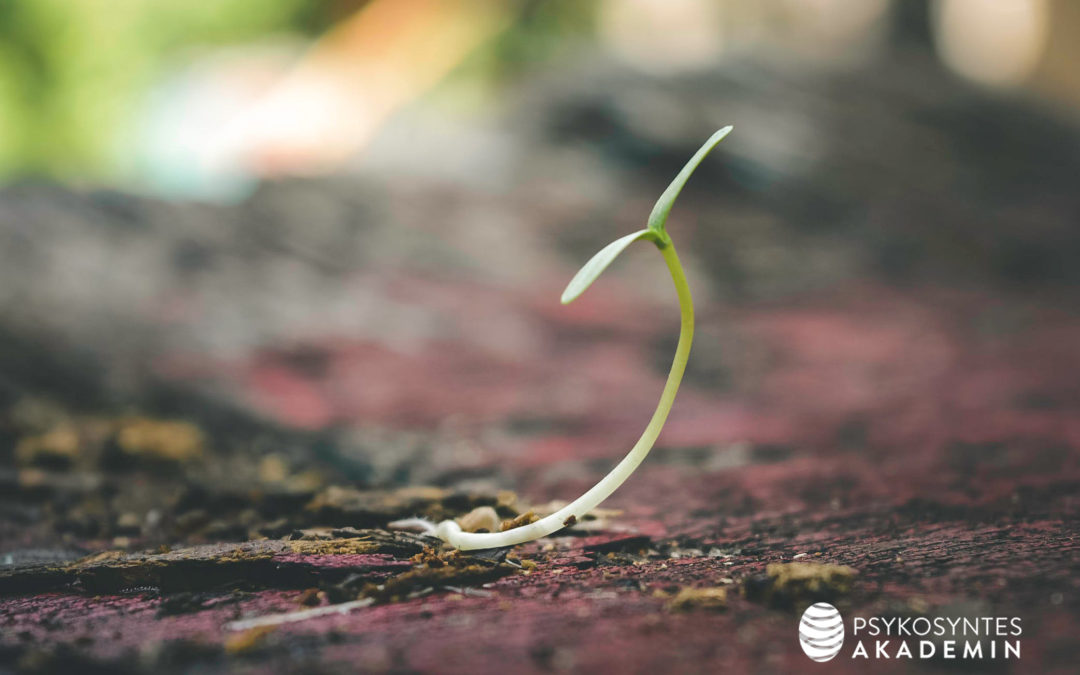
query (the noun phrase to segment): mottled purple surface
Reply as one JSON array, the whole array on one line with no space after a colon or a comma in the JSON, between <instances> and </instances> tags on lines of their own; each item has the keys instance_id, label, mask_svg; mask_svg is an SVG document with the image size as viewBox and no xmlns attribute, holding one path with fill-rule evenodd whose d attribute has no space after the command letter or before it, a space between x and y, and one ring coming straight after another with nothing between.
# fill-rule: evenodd
<instances>
[{"instance_id":1,"label":"mottled purple surface","mask_svg":"<svg viewBox=\"0 0 1080 675\"><path fill-rule=\"evenodd\" d=\"M766 563L794 560L847 565L857 570L851 590L830 599L847 615L1009 615L1024 619L1023 660L1000 666L1023 672L1069 672L1076 658L1080 452L1076 351L1080 319L1056 310L994 302L974 294L930 296L865 289L808 305L704 313L697 357L704 361L722 345L708 336L723 330L728 343L746 345L735 389L710 389L707 380L692 375L656 453L607 506L623 511L602 521L593 537L561 537L523 547L517 555L538 565L473 590L435 588L418 597L282 626L241 650L223 651L229 621L298 609L302 586L280 591L291 565L314 569L300 586L380 570L376 581L411 566L406 555L297 553L268 541L279 570L236 597L226 590L211 592L196 612L160 617L158 593L89 595L78 588L4 597L1 641L26 661L27 649L69 644L77 657L151 668L291 670L301 668L494 672L560 669L651 672L672 668L693 672L798 670L808 666L794 636L803 597L780 603L754 595ZM629 441L660 375L639 356L646 339L599 303L585 304L591 326L607 325L606 338L551 354L551 360L583 364L566 372L591 382L580 416L550 412L550 430L508 436L514 449L471 439L471 466L497 466L532 503L579 493ZM671 611L668 598L685 586L726 586L730 594L726 611ZM444 373L460 356L451 351L423 351L405 358L418 375L386 380L419 391L421 373ZM527 397L568 376L561 368L514 380L515 364L485 366L492 382L514 382ZM500 395L475 403L486 417L527 413L525 406ZM587 364L617 358L621 341L627 354L616 382L595 377ZM988 317L1016 312L1023 320L1005 332L984 329ZM329 377L319 382L328 408L348 403ZM866 665L849 659L850 647L829 669L863 673ZM875 669L938 668L942 662L875 663Z\"/></svg>"},{"instance_id":2,"label":"mottled purple surface","mask_svg":"<svg viewBox=\"0 0 1080 675\"><path fill-rule=\"evenodd\" d=\"M493 184L370 176L282 183L229 210L30 185L0 192L0 658L0 668L33 672L551 672L1075 672L1080 653L1080 346L1075 129L962 87L955 80L900 57L828 81L752 68L664 83L581 75L581 88L561 96L541 88L504 154L515 159ZM507 561L433 558L423 540L386 534L388 522L410 516L457 517L478 506L496 506L503 518L581 495L631 447L652 411L674 349L678 317L660 258L644 246L631 250L578 303L560 307L558 294L575 269L605 242L640 227L655 195L702 139L646 114L628 127L619 111L675 95L687 118L709 127L718 109L735 116L736 132L688 184L670 223L698 303L698 330L685 382L656 449L595 519L510 552ZM1013 662L853 661L851 640L827 667L809 662L796 641L799 613L820 599L852 617L1016 616L1023 621L1022 658ZM228 631L228 623L362 598L375 604L254 633ZM844 565L843 583L791 586L769 564ZM795 165L770 152L775 114L815 141ZM688 589L726 588L726 609L675 601ZM162 438L130 440L132 424Z\"/></svg>"}]
</instances>

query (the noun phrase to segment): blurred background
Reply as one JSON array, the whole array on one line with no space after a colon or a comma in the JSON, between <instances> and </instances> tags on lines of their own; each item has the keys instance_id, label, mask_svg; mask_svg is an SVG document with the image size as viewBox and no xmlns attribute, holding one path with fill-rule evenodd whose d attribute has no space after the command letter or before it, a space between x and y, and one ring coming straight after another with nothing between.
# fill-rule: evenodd
<instances>
[{"instance_id":1,"label":"blurred background","mask_svg":"<svg viewBox=\"0 0 1080 675\"><path fill-rule=\"evenodd\" d=\"M650 246L632 247L582 299L564 308L557 300L569 277L603 244L643 226L654 201L705 138L729 123L736 129L696 171L669 218L698 306L698 330L685 382L656 450L602 510L545 544L539 573L492 592L537 604L517 615L475 596L418 623L412 609L336 623L364 634L340 649L351 670L392 643L402 670L445 670L454 647L486 645L523 672L576 661L654 670L722 654L728 667L769 661L773 673L802 665L788 617L730 593L732 612L653 621L668 590L704 583L752 583L766 563L806 556L859 568L854 600L865 614L922 612L966 599L972 616L1024 616L1025 666L1069 673L1076 661L1076 549L1080 477L1080 2L1056 0L7 0L0 2L0 592L71 588L53 566L102 550L175 550L178 589L204 589L182 564L199 543L346 537L406 516L455 517L482 503L499 507L501 516L550 511L589 488L632 445L654 407L675 347L679 313L663 264ZM146 647L176 638L220 643L226 608L210 619L162 619L151 595L98 621L99 603L42 594L0 617L0 664L56 640L102 658L139 652L152 673L194 656ZM279 664L325 657L339 639L299 637L259 653ZM598 536L638 538L600 568L581 543ZM93 593L141 592L106 556ZM288 611L298 605L268 583L268 605L254 595L244 612ZM618 566L659 582L656 589L607 574ZM333 570L308 582L332 591Z\"/></svg>"},{"instance_id":2,"label":"blurred background","mask_svg":"<svg viewBox=\"0 0 1080 675\"><path fill-rule=\"evenodd\" d=\"M546 84L557 89L584 88L583 79L596 78L628 99L617 106L627 124L643 135L651 123L673 140L706 103L740 99L731 81L710 91L684 89L633 98L632 90L662 81L685 82L691 74L747 72L742 85L760 92L782 89L766 71L755 77L745 69L748 60L762 68L795 70L815 83L838 73L870 72L906 57L893 76L948 81L956 90L977 89L998 100L1024 101L1069 121L1076 120L1080 88L1074 73L1077 15L1072 3L1049 0L943 0L933 3L845 0L739 2L734 0L493 2L376 2L340 0L228 0L210 5L172 1L125 0L122 4L47 1L5 3L2 16L0 173L7 182L32 177L144 192L165 197L235 201L249 194L255 181L269 177L387 169L386 164L446 174L496 174L495 135L514 132L507 118L521 115L520 94ZM790 122L772 125L772 146L786 146L788 170L811 142L826 145L832 140L782 136L801 123L807 136L821 136L798 99L787 98ZM448 151L417 160L415 135L424 132L454 139L471 135L490 139L487 147L469 149L477 164L468 171ZM664 107L682 114L660 124ZM803 95L824 92L804 80ZM927 61L917 75L913 51ZM626 84L618 88L609 78L617 74Z\"/></svg>"},{"instance_id":3,"label":"blurred background","mask_svg":"<svg viewBox=\"0 0 1080 675\"><path fill-rule=\"evenodd\" d=\"M15 0L0 5L0 401L11 540L120 543L253 536L280 514L238 486L257 485L309 498L334 482L366 487L431 483L453 489L515 488L537 500L573 497L631 443L653 404L673 349L677 314L664 269L647 247L636 249L579 303L563 309L556 298L573 271L605 242L639 227L672 175L716 128L733 123L735 132L695 175L673 213L669 228L685 250L702 323L687 382L654 467L617 501L624 507L690 471L703 482L650 516L678 530L700 504L765 504L774 511L910 499L930 489L937 465L973 461L954 445L1021 439L993 459L1010 481L1033 465L1031 445L1057 448L1038 467L1075 468L1080 260L1080 77L1080 5L1064 0L595 0L507 1L473 0L112 0ZM816 456L820 470L853 476L819 492L794 495L779 475L750 490L739 468ZM200 500L240 491L229 515L213 518ZM864 482L872 470L897 480ZM860 461L835 452L856 445Z\"/></svg>"}]
</instances>

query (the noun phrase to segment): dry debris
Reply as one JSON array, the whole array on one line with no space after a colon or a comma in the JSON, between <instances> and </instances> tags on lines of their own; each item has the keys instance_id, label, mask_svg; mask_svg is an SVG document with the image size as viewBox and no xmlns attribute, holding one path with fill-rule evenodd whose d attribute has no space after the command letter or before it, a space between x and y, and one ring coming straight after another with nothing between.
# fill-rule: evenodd
<instances>
[{"instance_id":1,"label":"dry debris","mask_svg":"<svg viewBox=\"0 0 1080 675\"><path fill-rule=\"evenodd\" d=\"M193 460L202 456L204 443L203 434L198 428L188 422L155 420L146 418L137 417L120 421L116 433L116 445L125 455L179 463Z\"/></svg>"},{"instance_id":2,"label":"dry debris","mask_svg":"<svg viewBox=\"0 0 1080 675\"><path fill-rule=\"evenodd\" d=\"M458 519L457 522L463 531L468 532L496 532L500 530L501 524L501 520L493 507L489 506L482 506L474 509L467 514Z\"/></svg>"},{"instance_id":3,"label":"dry debris","mask_svg":"<svg viewBox=\"0 0 1080 675\"><path fill-rule=\"evenodd\" d=\"M360 596L374 599L378 602L395 602L426 590L450 587L465 587L481 585L516 572L520 568L503 561L496 561L455 550L437 551L430 547L410 559L418 565L409 571L393 576L381 584L367 584Z\"/></svg>"},{"instance_id":4,"label":"dry debris","mask_svg":"<svg viewBox=\"0 0 1080 675\"><path fill-rule=\"evenodd\" d=\"M76 429L70 425L64 424L48 432L35 436L28 436L21 439L16 447L15 454L17 463L22 466L37 465L65 465L74 460L79 451L79 437Z\"/></svg>"},{"instance_id":5,"label":"dry debris","mask_svg":"<svg viewBox=\"0 0 1080 675\"><path fill-rule=\"evenodd\" d=\"M520 514L513 518L501 521L500 531L504 531L530 524L539 520L540 518L532 509Z\"/></svg>"},{"instance_id":6,"label":"dry debris","mask_svg":"<svg viewBox=\"0 0 1080 675\"><path fill-rule=\"evenodd\" d=\"M493 496L457 493L434 487L414 487L391 490L361 490L351 487L329 486L314 496L304 508L311 520L322 524L361 527L384 527L388 522L409 518L420 517L435 523L484 506L490 507L497 501Z\"/></svg>"},{"instance_id":7,"label":"dry debris","mask_svg":"<svg viewBox=\"0 0 1080 675\"><path fill-rule=\"evenodd\" d=\"M763 602L775 607L789 607L813 601L831 601L849 592L856 570L848 566L802 562L768 564L765 574L751 577L744 583L743 592L748 599Z\"/></svg>"},{"instance_id":8,"label":"dry debris","mask_svg":"<svg viewBox=\"0 0 1080 675\"><path fill-rule=\"evenodd\" d=\"M230 636L225 640L224 645L226 653L233 655L243 654L257 648L265 639L269 634L275 631L277 626L258 626L242 632Z\"/></svg>"},{"instance_id":9,"label":"dry debris","mask_svg":"<svg viewBox=\"0 0 1080 675\"><path fill-rule=\"evenodd\" d=\"M718 611L727 608L727 592L725 588L721 587L693 588L684 586L667 604L667 609L674 611L687 611L693 609L700 609Z\"/></svg>"}]
</instances>

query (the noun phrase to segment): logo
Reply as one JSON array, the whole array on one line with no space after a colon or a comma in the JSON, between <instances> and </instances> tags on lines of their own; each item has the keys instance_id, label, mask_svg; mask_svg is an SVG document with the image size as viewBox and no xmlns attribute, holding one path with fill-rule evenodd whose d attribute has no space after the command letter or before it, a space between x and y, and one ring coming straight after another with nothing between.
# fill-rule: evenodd
<instances>
[{"instance_id":1,"label":"logo","mask_svg":"<svg viewBox=\"0 0 1080 675\"><path fill-rule=\"evenodd\" d=\"M850 635L854 644L850 659L883 659L1002 660L1021 659L1022 618L1014 616L984 616L972 615L950 616L940 614L919 616L906 615L853 616ZM843 617L833 604L819 602L809 606L801 616L798 629L800 647L809 658L818 662L826 662L836 658L844 645L846 632Z\"/></svg>"},{"instance_id":2,"label":"logo","mask_svg":"<svg viewBox=\"0 0 1080 675\"><path fill-rule=\"evenodd\" d=\"M805 654L811 659L818 662L825 662L834 658L840 651L843 645L845 631L842 617L835 607L828 603L820 602L812 605L806 609L801 618L799 629L800 645Z\"/></svg>"}]
</instances>

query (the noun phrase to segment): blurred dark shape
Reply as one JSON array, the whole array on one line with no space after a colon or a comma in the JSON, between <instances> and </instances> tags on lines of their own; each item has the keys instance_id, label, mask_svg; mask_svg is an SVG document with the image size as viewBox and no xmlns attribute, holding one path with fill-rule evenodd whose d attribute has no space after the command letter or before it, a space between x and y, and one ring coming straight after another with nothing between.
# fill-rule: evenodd
<instances>
[{"instance_id":1,"label":"blurred dark shape","mask_svg":"<svg viewBox=\"0 0 1080 675\"><path fill-rule=\"evenodd\" d=\"M585 145L635 180L626 193L648 184L663 184L707 128L731 121L737 128L717 160L706 166L685 193L694 202L673 217L697 221L697 251L721 292L754 297L796 291L866 274L903 283L940 281L1011 286L1052 283L1075 284L1080 278L1080 229L1075 227L1080 210L1072 185L1080 167L1080 137L1075 126L1021 101L988 93L957 80L905 38L899 48L863 70L829 73L744 61L711 73L653 80L600 67L569 81L561 80L532 95L521 109L544 139L566 147ZM569 235L588 239L572 249L579 256L610 234L596 230Z\"/></svg>"},{"instance_id":2,"label":"blurred dark shape","mask_svg":"<svg viewBox=\"0 0 1080 675\"><path fill-rule=\"evenodd\" d=\"M136 364L165 348L235 354L282 339L311 324L333 335L367 331L378 314L355 310L359 289L344 282L360 270L376 275L445 270L518 284L534 282L552 238L560 243L567 271L612 236L639 226L651 199L711 129L732 122L737 130L688 186L671 224L692 241L687 254L712 278L718 294L735 298L778 298L868 277L907 284L944 283L1010 289L1080 282L1080 203L1075 194L1075 176L1080 175L1078 129L1028 104L977 89L949 76L926 51L894 49L864 68L833 73L744 59L707 73L655 78L598 61L568 77L540 76L510 96L500 152L508 158L494 192L435 178L366 175L269 183L249 202L234 208L168 204L107 192L78 192L46 184L13 186L0 191L0 308L5 326ZM524 245L475 268L470 236L484 220L510 213L516 220L502 236ZM429 160L423 152L410 160L419 167Z\"/></svg>"}]
</instances>

